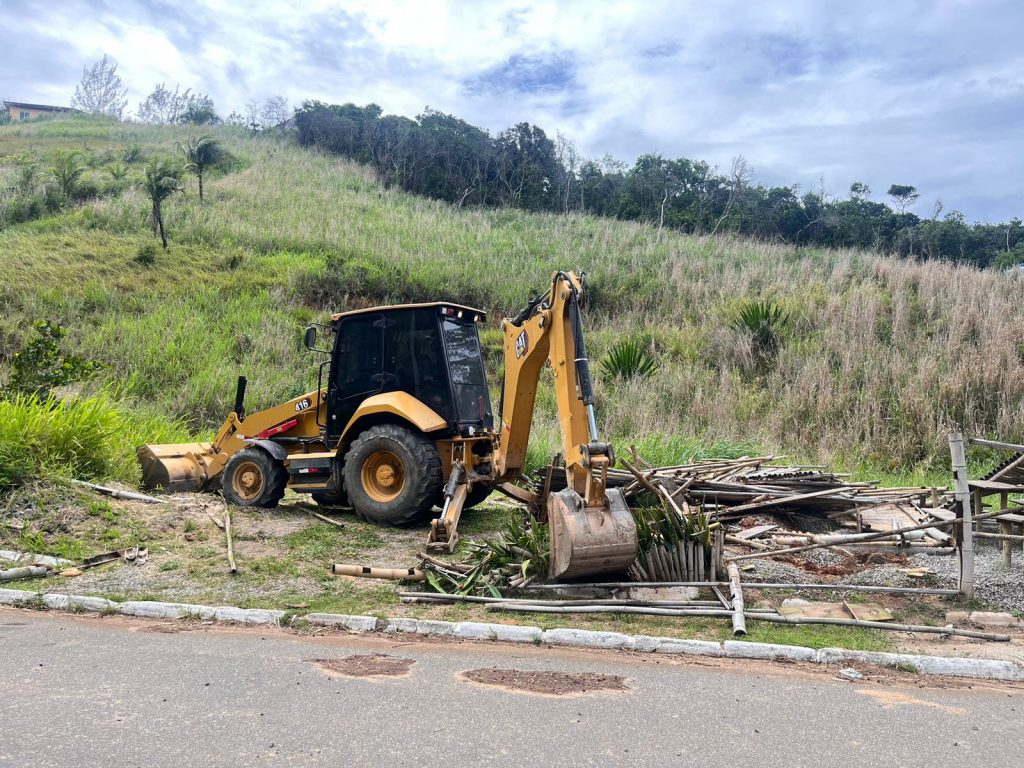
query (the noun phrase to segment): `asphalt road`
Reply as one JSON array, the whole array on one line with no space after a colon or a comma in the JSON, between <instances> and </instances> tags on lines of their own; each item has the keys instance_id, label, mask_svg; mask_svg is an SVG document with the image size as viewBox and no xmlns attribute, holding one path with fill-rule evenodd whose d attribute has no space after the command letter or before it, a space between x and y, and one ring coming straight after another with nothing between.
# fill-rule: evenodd
<instances>
[{"instance_id":1,"label":"asphalt road","mask_svg":"<svg viewBox=\"0 0 1024 768\"><path fill-rule=\"evenodd\" d=\"M214 766L448 766L455 768L486 766L721 766L755 768L814 766L1017 766L1024 746L1024 690L1020 686L940 683L890 674L854 682L837 679L833 671L749 662L685 659L559 649L337 635L311 637L277 630L200 628L174 633L172 625L110 617L73 617L0 608L0 766ZM459 679L460 671L491 667L619 675L627 677L629 690L560 698L508 691ZM408 676L388 679L359 679L330 676L309 660L378 652L415 661Z\"/></svg>"}]
</instances>

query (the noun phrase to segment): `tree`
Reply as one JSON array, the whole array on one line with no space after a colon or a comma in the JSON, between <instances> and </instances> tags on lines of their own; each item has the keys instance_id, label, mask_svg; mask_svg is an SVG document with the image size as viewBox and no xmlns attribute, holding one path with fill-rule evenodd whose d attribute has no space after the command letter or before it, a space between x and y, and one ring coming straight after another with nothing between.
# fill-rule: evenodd
<instances>
[{"instance_id":1,"label":"tree","mask_svg":"<svg viewBox=\"0 0 1024 768\"><path fill-rule=\"evenodd\" d=\"M509 128L498 135L495 140L496 171L500 196L507 204L529 210L540 210L550 207L552 200L552 188L558 174L554 144L539 127L523 122Z\"/></svg>"},{"instance_id":2,"label":"tree","mask_svg":"<svg viewBox=\"0 0 1024 768\"><path fill-rule=\"evenodd\" d=\"M852 183L850 187L850 197L851 199L860 201L869 199L871 194L870 186L865 183L857 181Z\"/></svg>"},{"instance_id":3,"label":"tree","mask_svg":"<svg viewBox=\"0 0 1024 768\"><path fill-rule=\"evenodd\" d=\"M180 122L190 104L191 94L191 89L186 89L183 93L177 84L173 92L163 83L158 83L154 89L139 105L137 113L139 120L149 123L168 125Z\"/></svg>"},{"instance_id":4,"label":"tree","mask_svg":"<svg viewBox=\"0 0 1024 768\"><path fill-rule=\"evenodd\" d=\"M260 115L263 127L268 128L277 126L286 121L291 117L287 99L282 96L278 95L271 97L264 102L260 111Z\"/></svg>"},{"instance_id":5,"label":"tree","mask_svg":"<svg viewBox=\"0 0 1024 768\"><path fill-rule=\"evenodd\" d=\"M206 125L214 125L222 123L221 118L217 115L211 96L200 94L196 94L189 97L187 104L179 118L179 122L183 124Z\"/></svg>"},{"instance_id":6,"label":"tree","mask_svg":"<svg viewBox=\"0 0 1024 768\"><path fill-rule=\"evenodd\" d=\"M251 99L244 105L244 113L246 121L246 126L255 134L260 130L261 126L260 119L262 111L262 103L257 99Z\"/></svg>"},{"instance_id":7,"label":"tree","mask_svg":"<svg viewBox=\"0 0 1024 768\"><path fill-rule=\"evenodd\" d=\"M102 59L89 66L83 67L83 77L76 87L72 102L72 107L93 114L105 115L121 121L127 103L126 94L127 90L117 72L117 61L104 54Z\"/></svg>"},{"instance_id":8,"label":"tree","mask_svg":"<svg viewBox=\"0 0 1024 768\"><path fill-rule=\"evenodd\" d=\"M147 164L145 169L144 188L152 204L152 222L154 235L160 237L164 249L168 249L168 243L165 231L162 213L162 204L173 194L183 189L181 178L182 174L182 169L166 158L155 158Z\"/></svg>"},{"instance_id":9,"label":"tree","mask_svg":"<svg viewBox=\"0 0 1024 768\"><path fill-rule=\"evenodd\" d=\"M229 161L230 155L216 139L210 136L203 136L198 138L190 138L179 145L185 160L184 170L195 174L198 180L199 198L202 203L204 197L204 189L203 180L205 172L209 169L222 166Z\"/></svg>"},{"instance_id":10,"label":"tree","mask_svg":"<svg viewBox=\"0 0 1024 768\"><path fill-rule=\"evenodd\" d=\"M901 215L906 213L906 209L915 203L919 197L919 194L915 187L910 185L904 185L892 184L889 188L887 194L892 198L894 203Z\"/></svg>"},{"instance_id":11,"label":"tree","mask_svg":"<svg viewBox=\"0 0 1024 768\"><path fill-rule=\"evenodd\" d=\"M574 189L577 184L577 174L580 163L580 157L574 141L557 130L555 145L559 168L558 190L561 208L564 214L568 215L576 196Z\"/></svg>"}]
</instances>

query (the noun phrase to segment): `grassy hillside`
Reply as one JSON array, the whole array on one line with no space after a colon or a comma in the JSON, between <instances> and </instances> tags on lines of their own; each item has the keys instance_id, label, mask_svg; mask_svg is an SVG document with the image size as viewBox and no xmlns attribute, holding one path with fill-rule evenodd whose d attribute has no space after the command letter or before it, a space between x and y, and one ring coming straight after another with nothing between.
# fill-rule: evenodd
<instances>
[{"instance_id":1,"label":"grassy hillside","mask_svg":"<svg viewBox=\"0 0 1024 768\"><path fill-rule=\"evenodd\" d=\"M207 182L207 202L200 205L193 187L167 204L165 216L172 248L146 267L136 257L153 239L148 227L148 202L132 182L140 172L135 162L119 189L105 190L103 161L138 143L144 156L174 153L177 142L199 130L154 128L78 119L0 127L0 211L12 202L10 189L25 163L38 162L42 178L56 150L78 150L98 159L89 173L102 196L0 231L0 385L6 377L12 354L32 337L32 322L49 318L65 327L67 348L106 367L85 389L108 388L124 410L208 432L230 410L235 375L249 375L249 409L266 406L313 386L316 362L300 349L301 327L344 308L386 302L452 298L491 310L485 338L494 374L499 364L498 319L542 289L553 269L585 269L592 283L592 302L587 318L592 357L598 358L620 337L640 339L663 362L657 374L640 382L597 381L602 426L621 444L641 439L654 458L684 447L725 443L738 450L781 450L798 457L905 474L948 466L944 432L951 427L1012 439L1024 434L1024 315L1019 278L936 263L916 264L854 252L822 252L726 239L683 236L634 223L507 211L460 210L378 187L366 170L270 136L253 138L227 128L215 131L241 161L237 170ZM731 328L731 322L750 299L771 299L791 317L775 360L758 360L749 334ZM535 459L555 446L552 394L543 391Z\"/></svg>"}]
</instances>

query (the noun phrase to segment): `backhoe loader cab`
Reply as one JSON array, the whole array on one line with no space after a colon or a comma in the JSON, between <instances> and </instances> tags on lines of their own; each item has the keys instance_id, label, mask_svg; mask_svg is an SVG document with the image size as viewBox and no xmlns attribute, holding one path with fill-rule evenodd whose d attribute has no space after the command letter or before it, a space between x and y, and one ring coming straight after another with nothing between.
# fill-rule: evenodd
<instances>
[{"instance_id":1,"label":"backhoe loader cab","mask_svg":"<svg viewBox=\"0 0 1024 768\"><path fill-rule=\"evenodd\" d=\"M328 444L334 444L345 435L354 415L368 398L401 393L412 397L443 420L445 427L434 431L434 437L477 434L493 427L493 418L479 340L477 326L486 316L479 310L452 304L425 304L421 305L375 308L336 315L332 320L333 346L326 383L326 402L322 418Z\"/></svg>"}]
</instances>

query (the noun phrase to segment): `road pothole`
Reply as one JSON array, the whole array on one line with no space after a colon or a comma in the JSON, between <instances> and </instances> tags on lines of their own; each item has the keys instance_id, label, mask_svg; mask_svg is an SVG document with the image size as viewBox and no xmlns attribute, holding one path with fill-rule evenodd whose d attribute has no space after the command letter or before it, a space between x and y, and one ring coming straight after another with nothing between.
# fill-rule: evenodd
<instances>
[{"instance_id":1,"label":"road pothole","mask_svg":"<svg viewBox=\"0 0 1024 768\"><path fill-rule=\"evenodd\" d=\"M330 675L357 678L392 677L402 677L408 675L415 660L394 657L384 654L363 654L331 659L314 659L308 660Z\"/></svg>"},{"instance_id":2,"label":"road pothole","mask_svg":"<svg viewBox=\"0 0 1024 768\"><path fill-rule=\"evenodd\" d=\"M572 673L552 671L526 671L510 669L475 669L460 673L460 677L471 682L505 689L513 691L551 696L576 696L609 691L628 691L626 678L615 675L606 675L595 673Z\"/></svg>"}]
</instances>

